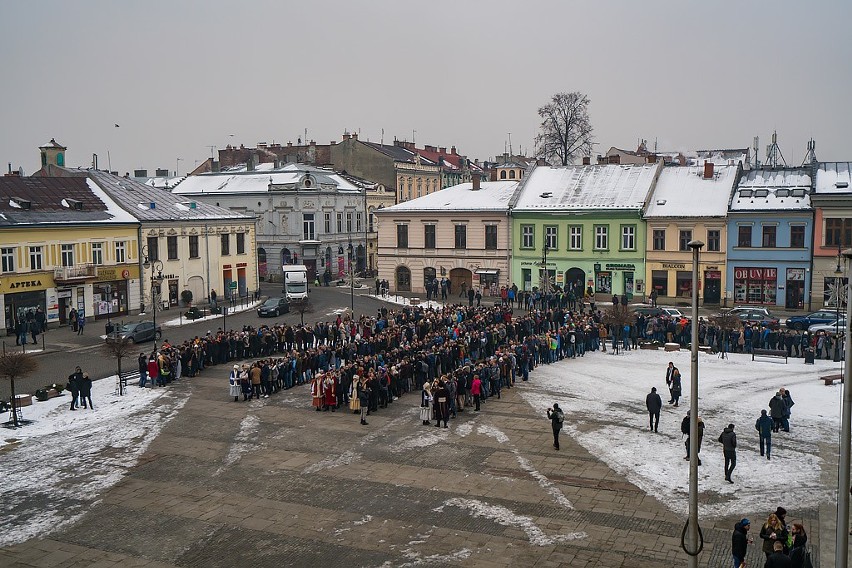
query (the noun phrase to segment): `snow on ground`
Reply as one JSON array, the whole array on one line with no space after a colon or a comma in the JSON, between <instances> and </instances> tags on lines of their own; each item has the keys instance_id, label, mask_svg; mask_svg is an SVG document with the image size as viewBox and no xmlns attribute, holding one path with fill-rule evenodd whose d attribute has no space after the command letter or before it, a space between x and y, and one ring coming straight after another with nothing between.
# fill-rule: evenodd
<instances>
[{"instance_id":1,"label":"snow on ground","mask_svg":"<svg viewBox=\"0 0 852 568\"><path fill-rule=\"evenodd\" d=\"M732 354L725 360L702 352L699 359L699 414L705 422L699 477L700 504L703 516L722 517L767 509L767 498L775 506L780 483L783 487L785 507L803 508L834 500L834 489L820 484L820 471L827 456L819 453L821 444L835 451L838 446L842 386L826 387L818 376L839 372L839 364L819 359L814 366L804 365L801 359L789 359L789 365L778 359L752 362L750 355ZM557 402L566 414L563 435L569 435L611 468L680 515L688 511L688 463L680 424L690 405L690 352L634 350L618 355L589 352L585 357L549 365L540 365L519 391L533 409L544 409ZM773 434L772 461L760 456L755 421L780 386L789 389L795 404L792 409L791 432ZM737 466L733 474L734 484L725 483L723 451L717 438L727 424L734 423L738 441ZM678 408L668 405L669 393L665 383L665 368L671 360L682 372L684 394ZM654 385L664 402L658 434L650 433L644 399Z\"/></svg>"},{"instance_id":2,"label":"snow on ground","mask_svg":"<svg viewBox=\"0 0 852 568\"><path fill-rule=\"evenodd\" d=\"M169 420L183 407L187 399L175 397L170 389L142 389L131 386L121 398L115 394L116 376L93 382L92 399L95 408L70 411L70 395L66 392L60 396L22 408L23 419L33 421L17 429L0 429L0 461L2 465L3 491L0 495L0 546L15 544L50 532L75 521L95 503L102 492L117 483L128 469L132 467ZM37 502L37 507L25 508Z\"/></svg>"}]
</instances>

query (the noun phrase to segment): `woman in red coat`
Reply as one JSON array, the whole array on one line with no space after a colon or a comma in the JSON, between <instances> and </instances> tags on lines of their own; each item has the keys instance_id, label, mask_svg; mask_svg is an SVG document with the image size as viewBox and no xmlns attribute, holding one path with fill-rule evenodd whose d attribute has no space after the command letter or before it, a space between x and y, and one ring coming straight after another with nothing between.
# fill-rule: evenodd
<instances>
[{"instance_id":1,"label":"woman in red coat","mask_svg":"<svg viewBox=\"0 0 852 568\"><path fill-rule=\"evenodd\" d=\"M147 369L148 375L153 387L158 386L159 366L153 354L149 359L147 365Z\"/></svg>"},{"instance_id":2,"label":"woman in red coat","mask_svg":"<svg viewBox=\"0 0 852 568\"><path fill-rule=\"evenodd\" d=\"M475 407L475 411L480 411L480 397L481 393L482 385L481 381L478 375L474 375L473 381L471 387L471 393L474 398Z\"/></svg>"}]
</instances>

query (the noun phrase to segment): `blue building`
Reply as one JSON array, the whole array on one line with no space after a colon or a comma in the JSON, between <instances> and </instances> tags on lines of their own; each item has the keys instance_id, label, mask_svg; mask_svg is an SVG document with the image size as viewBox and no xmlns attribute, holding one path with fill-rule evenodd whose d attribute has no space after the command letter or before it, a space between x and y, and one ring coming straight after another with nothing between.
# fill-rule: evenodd
<instances>
[{"instance_id":1,"label":"blue building","mask_svg":"<svg viewBox=\"0 0 852 568\"><path fill-rule=\"evenodd\" d=\"M727 222L727 272L725 296L726 305L782 306L788 309L810 309L810 272L812 268L813 211L810 201L813 177L811 167L760 168L744 171L732 195Z\"/></svg>"}]
</instances>

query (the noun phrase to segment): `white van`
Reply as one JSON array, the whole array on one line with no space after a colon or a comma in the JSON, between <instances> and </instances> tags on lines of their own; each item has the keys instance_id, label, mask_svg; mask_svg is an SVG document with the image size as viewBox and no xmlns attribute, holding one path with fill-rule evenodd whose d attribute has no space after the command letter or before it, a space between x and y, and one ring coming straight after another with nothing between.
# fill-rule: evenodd
<instances>
[{"instance_id":1,"label":"white van","mask_svg":"<svg viewBox=\"0 0 852 568\"><path fill-rule=\"evenodd\" d=\"M288 301L306 299L308 295L307 267L304 265L286 265L282 267L283 277L283 292Z\"/></svg>"}]
</instances>

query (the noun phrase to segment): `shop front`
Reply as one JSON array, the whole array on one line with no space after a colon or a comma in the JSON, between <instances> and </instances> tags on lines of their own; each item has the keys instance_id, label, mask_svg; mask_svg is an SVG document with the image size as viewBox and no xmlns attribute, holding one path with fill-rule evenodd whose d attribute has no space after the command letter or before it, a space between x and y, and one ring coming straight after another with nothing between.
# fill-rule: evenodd
<instances>
[{"instance_id":1,"label":"shop front","mask_svg":"<svg viewBox=\"0 0 852 568\"><path fill-rule=\"evenodd\" d=\"M805 287L805 282L806 268L786 268L785 293L785 308L790 309L804 309L806 294Z\"/></svg>"},{"instance_id":2,"label":"shop front","mask_svg":"<svg viewBox=\"0 0 852 568\"><path fill-rule=\"evenodd\" d=\"M598 294L626 294L629 300L633 299L634 295L644 294L644 279L636 279L635 275L638 269L636 263L594 263L594 291Z\"/></svg>"},{"instance_id":3,"label":"shop front","mask_svg":"<svg viewBox=\"0 0 852 568\"><path fill-rule=\"evenodd\" d=\"M129 311L129 280L131 276L131 269L118 266L116 267L99 267L97 280L93 284L93 312L96 320L127 315Z\"/></svg>"},{"instance_id":4,"label":"shop front","mask_svg":"<svg viewBox=\"0 0 852 568\"><path fill-rule=\"evenodd\" d=\"M735 266L733 270L734 274L733 290L735 304L745 304L776 305L778 285L777 278L777 268L744 267Z\"/></svg>"},{"instance_id":5,"label":"shop front","mask_svg":"<svg viewBox=\"0 0 852 568\"><path fill-rule=\"evenodd\" d=\"M648 262L651 289L656 291L657 297L661 299L665 298L669 301L691 301L694 284L692 263ZM720 303L722 294L722 270L718 264L709 264L699 263L699 279L697 283L699 294L705 304L715 305Z\"/></svg>"}]
</instances>

